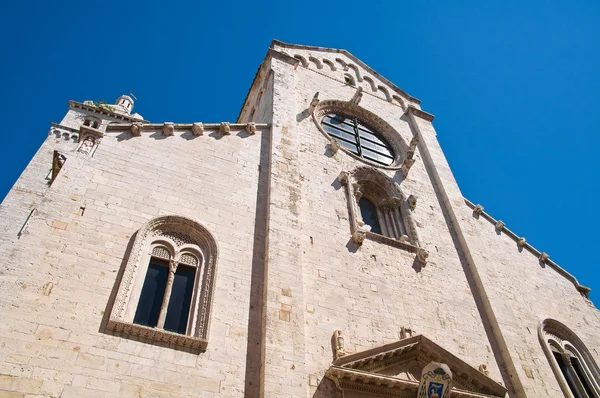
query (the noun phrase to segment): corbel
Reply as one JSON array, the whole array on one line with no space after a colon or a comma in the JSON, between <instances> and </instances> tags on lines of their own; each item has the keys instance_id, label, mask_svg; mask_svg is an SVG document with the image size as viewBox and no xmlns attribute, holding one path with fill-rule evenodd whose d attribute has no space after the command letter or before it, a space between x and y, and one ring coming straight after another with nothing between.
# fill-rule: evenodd
<instances>
[{"instance_id":1,"label":"corbel","mask_svg":"<svg viewBox=\"0 0 600 398\"><path fill-rule=\"evenodd\" d=\"M343 186L348 184L348 179L349 177L347 172L343 171L341 171L338 176L337 178Z\"/></svg>"},{"instance_id":2,"label":"corbel","mask_svg":"<svg viewBox=\"0 0 600 398\"><path fill-rule=\"evenodd\" d=\"M419 248L416 254L416 259L420 264L425 265L427 262L429 256L429 252L425 249L423 248Z\"/></svg>"},{"instance_id":3,"label":"corbel","mask_svg":"<svg viewBox=\"0 0 600 398\"><path fill-rule=\"evenodd\" d=\"M363 88L359 86L356 91L351 100L350 99L350 103L357 105L359 104L362 98L362 94Z\"/></svg>"},{"instance_id":4,"label":"corbel","mask_svg":"<svg viewBox=\"0 0 600 398\"><path fill-rule=\"evenodd\" d=\"M498 233L502 232L505 226L505 223L502 221L497 221L495 225L495 228Z\"/></svg>"},{"instance_id":5,"label":"corbel","mask_svg":"<svg viewBox=\"0 0 600 398\"><path fill-rule=\"evenodd\" d=\"M203 123L198 122L194 122L192 126L192 133L196 136L202 136L204 133L204 127Z\"/></svg>"},{"instance_id":6,"label":"corbel","mask_svg":"<svg viewBox=\"0 0 600 398\"><path fill-rule=\"evenodd\" d=\"M333 139L332 138L328 144L328 146L331 152L335 155L339 150L341 146L339 142L337 140Z\"/></svg>"},{"instance_id":7,"label":"corbel","mask_svg":"<svg viewBox=\"0 0 600 398\"><path fill-rule=\"evenodd\" d=\"M411 210L415 210L417 203L417 198L413 195L412 194L407 198L407 202L409 206L409 207Z\"/></svg>"},{"instance_id":8,"label":"corbel","mask_svg":"<svg viewBox=\"0 0 600 398\"><path fill-rule=\"evenodd\" d=\"M256 128L256 123L252 122L250 122L246 124L246 132L247 130L248 134L253 135L255 134L257 129Z\"/></svg>"},{"instance_id":9,"label":"corbel","mask_svg":"<svg viewBox=\"0 0 600 398\"><path fill-rule=\"evenodd\" d=\"M526 239L522 237L517 240L517 245L519 250L522 250L526 244Z\"/></svg>"},{"instance_id":10,"label":"corbel","mask_svg":"<svg viewBox=\"0 0 600 398\"><path fill-rule=\"evenodd\" d=\"M228 122L221 122L219 132L224 135L229 135L231 134L231 130L230 123Z\"/></svg>"},{"instance_id":11,"label":"corbel","mask_svg":"<svg viewBox=\"0 0 600 398\"><path fill-rule=\"evenodd\" d=\"M170 122L165 122L163 126L162 131L164 136L173 136L174 134L174 123Z\"/></svg>"},{"instance_id":12,"label":"corbel","mask_svg":"<svg viewBox=\"0 0 600 398\"><path fill-rule=\"evenodd\" d=\"M540 254L538 259L541 264L543 264L547 261L549 260L549 255L546 253L544 252L540 253Z\"/></svg>"},{"instance_id":13,"label":"corbel","mask_svg":"<svg viewBox=\"0 0 600 398\"><path fill-rule=\"evenodd\" d=\"M401 167L401 172L404 177L407 177L409 171L412 166L414 165L415 161L414 159L405 159L402 164Z\"/></svg>"},{"instance_id":14,"label":"corbel","mask_svg":"<svg viewBox=\"0 0 600 398\"><path fill-rule=\"evenodd\" d=\"M131 130L132 136L138 137L141 136L142 125L143 124L139 122L135 122L131 124Z\"/></svg>"},{"instance_id":15,"label":"corbel","mask_svg":"<svg viewBox=\"0 0 600 398\"><path fill-rule=\"evenodd\" d=\"M309 108L309 112L312 114L314 111L319 102L319 92L316 92L316 93L310 103Z\"/></svg>"},{"instance_id":16,"label":"corbel","mask_svg":"<svg viewBox=\"0 0 600 398\"><path fill-rule=\"evenodd\" d=\"M390 208L398 208L402 202L402 201L400 198L396 197L390 197L387 204Z\"/></svg>"},{"instance_id":17,"label":"corbel","mask_svg":"<svg viewBox=\"0 0 600 398\"><path fill-rule=\"evenodd\" d=\"M366 237L366 231L360 229L356 229L352 235L352 240L356 243L360 245L363 243Z\"/></svg>"},{"instance_id":18,"label":"corbel","mask_svg":"<svg viewBox=\"0 0 600 398\"><path fill-rule=\"evenodd\" d=\"M483 206L478 204L473 209L473 213L475 216L479 216L483 214L484 208Z\"/></svg>"}]
</instances>

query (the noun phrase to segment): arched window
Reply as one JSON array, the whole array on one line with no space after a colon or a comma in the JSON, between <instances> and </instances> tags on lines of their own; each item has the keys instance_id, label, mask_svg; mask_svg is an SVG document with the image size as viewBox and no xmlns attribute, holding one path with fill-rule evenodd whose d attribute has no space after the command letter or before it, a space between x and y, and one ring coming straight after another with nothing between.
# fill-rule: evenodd
<instances>
[{"instance_id":1,"label":"arched window","mask_svg":"<svg viewBox=\"0 0 600 398\"><path fill-rule=\"evenodd\" d=\"M591 355L583 343L573 332L560 322L551 319L547 319L540 323L539 338L548 360L563 392L566 397L583 398L600 398L600 372Z\"/></svg>"},{"instance_id":2,"label":"arched window","mask_svg":"<svg viewBox=\"0 0 600 398\"><path fill-rule=\"evenodd\" d=\"M372 162L388 166L394 162L395 155L390 144L380 134L356 117L333 113L331 114L325 114L321 122L323 129L332 137L338 141L343 147L355 155Z\"/></svg>"},{"instance_id":3,"label":"arched window","mask_svg":"<svg viewBox=\"0 0 600 398\"><path fill-rule=\"evenodd\" d=\"M154 219L138 231L119 287L119 291L111 312L108 328L115 331L144 337L153 340L172 343L180 346L204 350L207 344L208 322L212 299L217 252L215 240L209 232L199 224L186 218L175 216L166 216Z\"/></svg>"}]
</instances>

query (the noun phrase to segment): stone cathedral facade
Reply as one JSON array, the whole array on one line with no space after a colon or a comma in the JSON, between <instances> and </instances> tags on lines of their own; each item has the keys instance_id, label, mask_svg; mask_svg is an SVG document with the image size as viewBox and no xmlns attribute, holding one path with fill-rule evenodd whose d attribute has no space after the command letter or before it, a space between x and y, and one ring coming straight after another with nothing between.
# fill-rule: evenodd
<instances>
[{"instance_id":1,"label":"stone cathedral facade","mask_svg":"<svg viewBox=\"0 0 600 398\"><path fill-rule=\"evenodd\" d=\"M600 314L588 298L589 289L505 225L463 197L436 138L432 115L421 109L421 103L346 51L273 42L255 77L237 121L214 123L149 122L133 111L133 99L121 95L115 104L71 101L63 121L52 124L47 138L0 206L0 397L437 397L600 397Z\"/></svg>"}]
</instances>

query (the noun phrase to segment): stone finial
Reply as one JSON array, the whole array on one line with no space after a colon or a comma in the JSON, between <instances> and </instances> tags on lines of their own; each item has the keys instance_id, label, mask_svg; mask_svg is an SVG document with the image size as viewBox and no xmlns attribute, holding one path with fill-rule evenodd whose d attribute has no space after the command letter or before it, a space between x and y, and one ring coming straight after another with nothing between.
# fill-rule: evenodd
<instances>
[{"instance_id":1,"label":"stone finial","mask_svg":"<svg viewBox=\"0 0 600 398\"><path fill-rule=\"evenodd\" d=\"M359 228L352 234L352 240L356 243L360 245L363 243L366 237L366 231L363 230Z\"/></svg>"},{"instance_id":2,"label":"stone finial","mask_svg":"<svg viewBox=\"0 0 600 398\"><path fill-rule=\"evenodd\" d=\"M246 124L246 132L247 130L248 134L253 135L255 134L257 129L256 127L256 123L252 122L250 122Z\"/></svg>"},{"instance_id":3,"label":"stone finial","mask_svg":"<svg viewBox=\"0 0 600 398\"><path fill-rule=\"evenodd\" d=\"M429 252L425 249L423 248L419 248L416 254L416 259L419 263L424 264L426 264L429 256Z\"/></svg>"},{"instance_id":4,"label":"stone finial","mask_svg":"<svg viewBox=\"0 0 600 398\"><path fill-rule=\"evenodd\" d=\"M203 123L198 122L194 122L192 126L192 133L196 136L202 136L204 133L204 127Z\"/></svg>"},{"instance_id":5,"label":"stone finial","mask_svg":"<svg viewBox=\"0 0 600 398\"><path fill-rule=\"evenodd\" d=\"M483 215L484 207L478 204L473 209L473 214L477 216L480 216L482 213Z\"/></svg>"},{"instance_id":6,"label":"stone finial","mask_svg":"<svg viewBox=\"0 0 600 398\"><path fill-rule=\"evenodd\" d=\"M231 130L230 123L228 122L221 122L219 132L224 135L229 135L231 134Z\"/></svg>"},{"instance_id":7,"label":"stone finial","mask_svg":"<svg viewBox=\"0 0 600 398\"><path fill-rule=\"evenodd\" d=\"M453 383L452 378L452 373L450 369L446 364L434 362L430 362L427 366L424 367L421 373L421 377L418 389L417 398L449 398Z\"/></svg>"},{"instance_id":8,"label":"stone finial","mask_svg":"<svg viewBox=\"0 0 600 398\"><path fill-rule=\"evenodd\" d=\"M309 108L309 112L312 113L318 104L319 102L319 92L316 92L316 93L310 103Z\"/></svg>"},{"instance_id":9,"label":"stone finial","mask_svg":"<svg viewBox=\"0 0 600 398\"><path fill-rule=\"evenodd\" d=\"M526 244L526 239L522 237L517 240L517 245L520 250L523 249Z\"/></svg>"},{"instance_id":10,"label":"stone finial","mask_svg":"<svg viewBox=\"0 0 600 398\"><path fill-rule=\"evenodd\" d=\"M497 232L502 232L505 227L505 223L502 221L497 221L495 225L495 228Z\"/></svg>"},{"instance_id":11,"label":"stone finial","mask_svg":"<svg viewBox=\"0 0 600 398\"><path fill-rule=\"evenodd\" d=\"M332 343L334 351L334 359L337 359L346 355L344 338L343 336L343 332L340 330L336 330L333 334L332 339Z\"/></svg>"},{"instance_id":12,"label":"stone finial","mask_svg":"<svg viewBox=\"0 0 600 398\"><path fill-rule=\"evenodd\" d=\"M489 372L490 373L485 364L480 364L478 369L479 371L480 372L486 376L489 376Z\"/></svg>"},{"instance_id":13,"label":"stone finial","mask_svg":"<svg viewBox=\"0 0 600 398\"><path fill-rule=\"evenodd\" d=\"M411 210L415 210L417 203L417 198L413 195L412 194L407 198L407 202L409 206L409 207Z\"/></svg>"},{"instance_id":14,"label":"stone finial","mask_svg":"<svg viewBox=\"0 0 600 398\"><path fill-rule=\"evenodd\" d=\"M329 148L332 153L332 154L336 154L339 150L341 147L340 143L336 140L335 139L331 139L328 145Z\"/></svg>"},{"instance_id":15,"label":"stone finial","mask_svg":"<svg viewBox=\"0 0 600 398\"><path fill-rule=\"evenodd\" d=\"M138 137L141 136L142 125L143 124L139 122L135 122L131 124L131 130L132 136Z\"/></svg>"},{"instance_id":16,"label":"stone finial","mask_svg":"<svg viewBox=\"0 0 600 398\"><path fill-rule=\"evenodd\" d=\"M549 255L547 253L543 252L541 252L539 258L538 258L540 263L545 263L548 259L549 261Z\"/></svg>"},{"instance_id":17,"label":"stone finial","mask_svg":"<svg viewBox=\"0 0 600 398\"><path fill-rule=\"evenodd\" d=\"M413 332L414 334L413 329L402 326L400 332L400 339L405 339L413 336Z\"/></svg>"},{"instance_id":18,"label":"stone finial","mask_svg":"<svg viewBox=\"0 0 600 398\"><path fill-rule=\"evenodd\" d=\"M170 122L165 122L163 126L162 131L164 136L173 136L174 134L174 123Z\"/></svg>"},{"instance_id":19,"label":"stone finial","mask_svg":"<svg viewBox=\"0 0 600 398\"><path fill-rule=\"evenodd\" d=\"M349 179L348 173L344 172L346 171L341 171L338 176L337 178L343 186L348 184L348 177Z\"/></svg>"},{"instance_id":20,"label":"stone finial","mask_svg":"<svg viewBox=\"0 0 600 398\"><path fill-rule=\"evenodd\" d=\"M353 104L358 105L360 102L362 98L362 93L363 89L362 87L358 87L355 93L350 101Z\"/></svg>"}]
</instances>

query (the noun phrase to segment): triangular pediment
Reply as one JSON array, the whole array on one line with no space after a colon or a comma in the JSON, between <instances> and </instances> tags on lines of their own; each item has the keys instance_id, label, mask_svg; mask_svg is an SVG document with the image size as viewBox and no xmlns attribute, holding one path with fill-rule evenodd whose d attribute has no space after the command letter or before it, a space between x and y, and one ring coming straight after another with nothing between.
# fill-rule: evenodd
<instances>
[{"instance_id":1,"label":"triangular pediment","mask_svg":"<svg viewBox=\"0 0 600 398\"><path fill-rule=\"evenodd\" d=\"M504 387L469 365L448 351L421 335L417 335L393 343L356 353L343 356L334 361L333 366L327 371L327 376L335 380L338 385L344 389L366 391L377 395L392 396L408 396L417 392L422 369L431 362L438 362L447 364L453 375L453 384L452 397L504 397L507 391Z\"/></svg>"}]
</instances>

